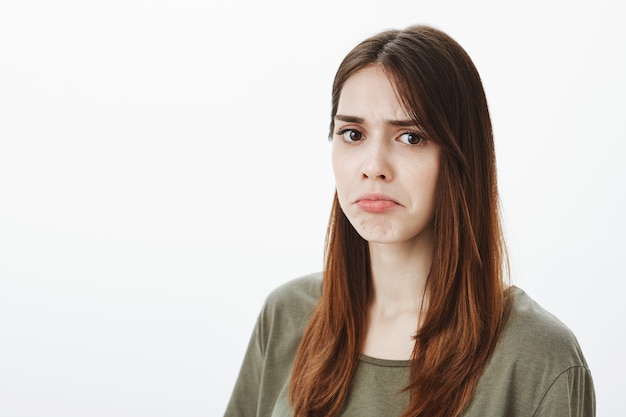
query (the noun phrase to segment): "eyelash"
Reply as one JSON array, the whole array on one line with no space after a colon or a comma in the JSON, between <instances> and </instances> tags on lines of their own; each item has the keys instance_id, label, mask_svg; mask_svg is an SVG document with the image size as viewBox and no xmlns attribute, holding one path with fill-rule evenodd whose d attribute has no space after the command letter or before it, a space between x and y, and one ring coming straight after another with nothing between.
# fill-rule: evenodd
<instances>
[{"instance_id":1,"label":"eyelash","mask_svg":"<svg viewBox=\"0 0 626 417\"><path fill-rule=\"evenodd\" d=\"M336 133L338 136L342 136L343 140L345 140L346 142L353 143L357 141L351 141L345 138L345 134L349 132L353 132L358 133L362 137L363 135L361 131L351 128L345 128L337 131ZM360 137L359 140L361 139Z\"/></svg>"},{"instance_id":2,"label":"eyelash","mask_svg":"<svg viewBox=\"0 0 626 417\"><path fill-rule=\"evenodd\" d=\"M363 133L357 129L351 128L343 128L345 129L340 129L336 131L336 135L342 136L343 140L349 143L354 143L359 141L362 139ZM415 136L419 138L418 142L413 144L409 143L401 142L410 146L418 146L422 144L426 139L422 133L415 131L408 131L403 133L399 136L401 137L405 135L411 135ZM353 132L358 133L362 137L357 140L351 141L353 140L346 139L344 135L349 132Z\"/></svg>"},{"instance_id":3,"label":"eyelash","mask_svg":"<svg viewBox=\"0 0 626 417\"><path fill-rule=\"evenodd\" d=\"M408 145L417 146L423 144L423 143L425 140L424 136L420 133L415 131L408 131L410 132L405 132L399 136L410 135L412 135L418 138L418 142L416 143L405 143Z\"/></svg>"}]
</instances>

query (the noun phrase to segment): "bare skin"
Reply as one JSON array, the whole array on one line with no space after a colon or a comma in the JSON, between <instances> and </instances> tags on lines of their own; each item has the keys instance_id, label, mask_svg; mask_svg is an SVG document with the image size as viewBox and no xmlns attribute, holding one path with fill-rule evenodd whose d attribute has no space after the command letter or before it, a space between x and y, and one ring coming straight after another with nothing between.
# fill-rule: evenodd
<instances>
[{"instance_id":1,"label":"bare skin","mask_svg":"<svg viewBox=\"0 0 626 417\"><path fill-rule=\"evenodd\" d=\"M429 246L422 248L409 248L403 254L396 245L370 243L370 252L372 259L373 298L369 306L365 341L362 352L368 356L385 359L406 360L410 358L415 344L414 336L418 327L419 312L422 305L425 284L430 265ZM429 230L422 232L429 235Z\"/></svg>"}]
</instances>

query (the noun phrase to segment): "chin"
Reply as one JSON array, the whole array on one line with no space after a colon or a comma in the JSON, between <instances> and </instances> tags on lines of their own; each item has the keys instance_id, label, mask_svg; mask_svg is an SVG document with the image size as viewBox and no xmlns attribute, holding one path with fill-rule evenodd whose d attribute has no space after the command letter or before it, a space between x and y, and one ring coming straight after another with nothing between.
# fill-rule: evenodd
<instances>
[{"instance_id":1,"label":"chin","mask_svg":"<svg viewBox=\"0 0 626 417\"><path fill-rule=\"evenodd\" d=\"M432 231L430 227L416 228L418 230L411 230L399 228L383 227L370 227L355 227L358 234L366 241L371 244L400 245L408 245L412 246L421 242L432 242Z\"/></svg>"},{"instance_id":2,"label":"chin","mask_svg":"<svg viewBox=\"0 0 626 417\"><path fill-rule=\"evenodd\" d=\"M369 243L382 244L395 244L404 242L407 239L402 239L392 234L388 233L375 232L371 231L362 232L357 229L357 233L366 241Z\"/></svg>"}]
</instances>

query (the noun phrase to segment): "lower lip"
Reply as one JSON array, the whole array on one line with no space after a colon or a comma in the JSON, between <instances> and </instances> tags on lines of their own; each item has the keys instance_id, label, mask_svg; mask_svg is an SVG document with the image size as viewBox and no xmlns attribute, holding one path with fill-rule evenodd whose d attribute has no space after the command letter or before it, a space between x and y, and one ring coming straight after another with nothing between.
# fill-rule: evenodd
<instances>
[{"instance_id":1,"label":"lower lip","mask_svg":"<svg viewBox=\"0 0 626 417\"><path fill-rule=\"evenodd\" d=\"M394 201L388 200L361 200L357 202L358 207L364 211L372 213L380 213L385 212L399 206Z\"/></svg>"}]
</instances>

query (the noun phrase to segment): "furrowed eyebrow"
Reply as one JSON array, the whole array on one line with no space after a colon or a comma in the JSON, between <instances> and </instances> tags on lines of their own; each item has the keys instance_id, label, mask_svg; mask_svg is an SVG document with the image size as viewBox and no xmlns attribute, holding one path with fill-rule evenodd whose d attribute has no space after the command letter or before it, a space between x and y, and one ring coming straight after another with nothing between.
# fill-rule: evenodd
<instances>
[{"instance_id":1,"label":"furrowed eyebrow","mask_svg":"<svg viewBox=\"0 0 626 417\"><path fill-rule=\"evenodd\" d=\"M334 119L341 121L349 123L357 123L361 124L365 123L365 119L360 117L345 115L336 114ZM416 123L412 120L408 119L409 120L386 120L385 123L393 126L404 127L415 127Z\"/></svg>"},{"instance_id":2,"label":"furrowed eyebrow","mask_svg":"<svg viewBox=\"0 0 626 417\"><path fill-rule=\"evenodd\" d=\"M335 119L341 121L349 123L357 123L361 124L365 122L365 119L360 117L343 115L337 114L336 116L335 114Z\"/></svg>"},{"instance_id":3,"label":"furrowed eyebrow","mask_svg":"<svg viewBox=\"0 0 626 417\"><path fill-rule=\"evenodd\" d=\"M412 120L408 119L410 120L387 120L386 123L394 126L405 127L412 127L416 126L416 123Z\"/></svg>"}]
</instances>

